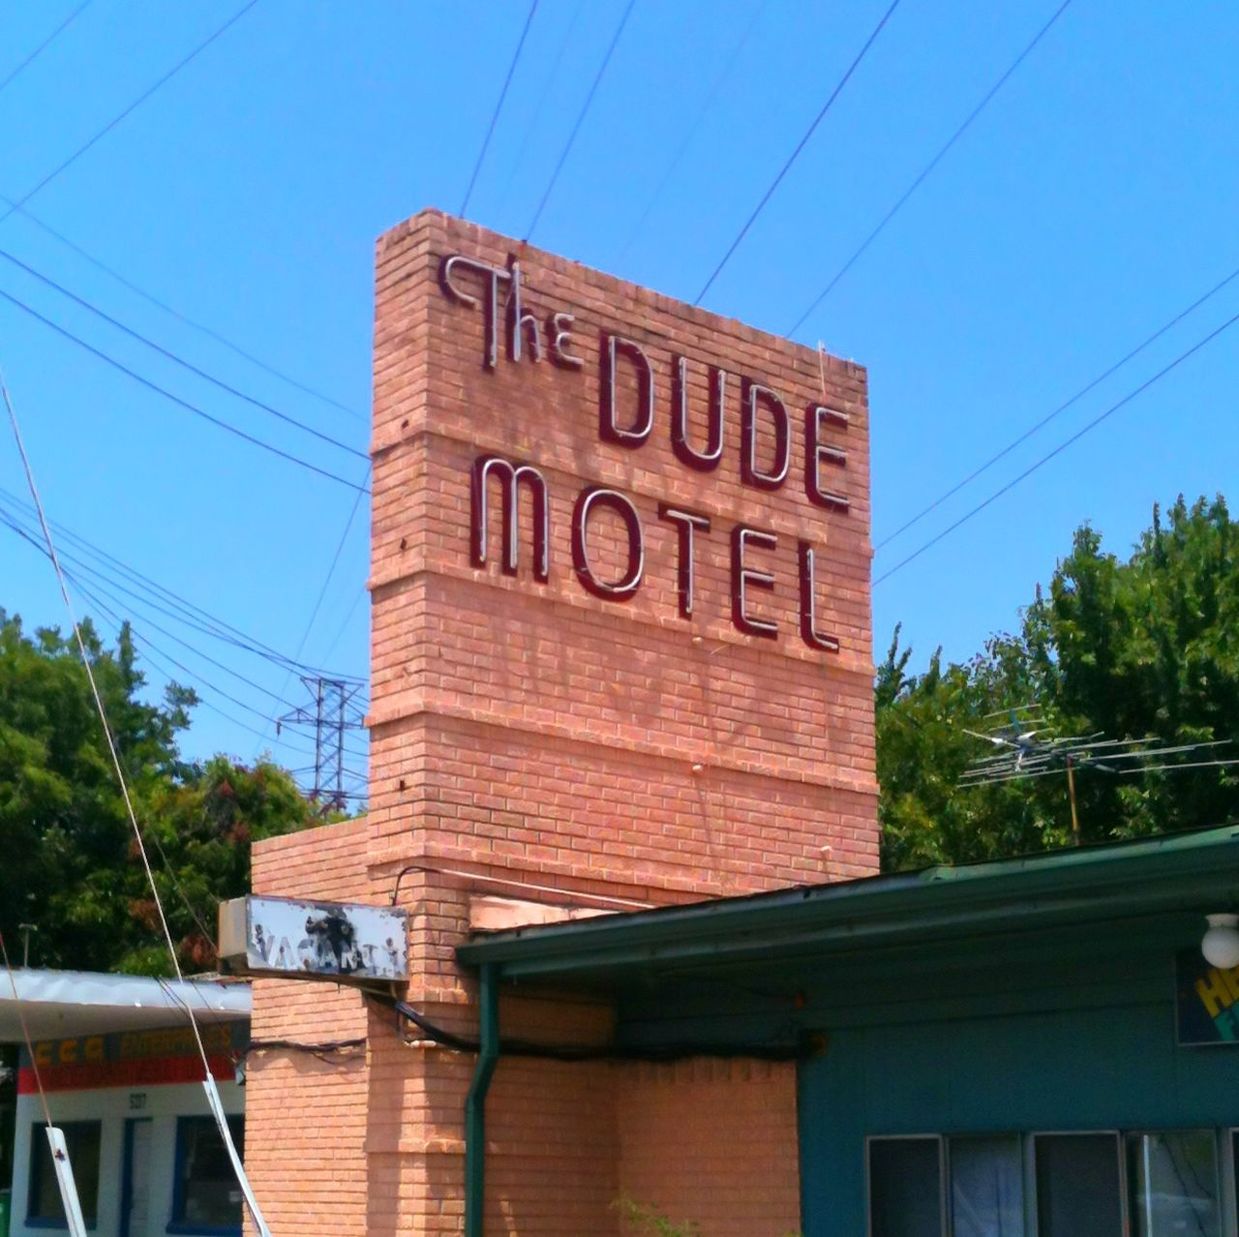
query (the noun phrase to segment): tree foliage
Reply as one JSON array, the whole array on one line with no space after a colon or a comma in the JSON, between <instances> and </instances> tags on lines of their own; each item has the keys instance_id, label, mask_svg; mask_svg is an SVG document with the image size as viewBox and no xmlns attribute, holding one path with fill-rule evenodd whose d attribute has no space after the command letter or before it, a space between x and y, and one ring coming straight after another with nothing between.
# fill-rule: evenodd
<instances>
[{"instance_id":1,"label":"tree foliage","mask_svg":"<svg viewBox=\"0 0 1239 1237\"><path fill-rule=\"evenodd\" d=\"M131 827L74 638L49 628L25 634L20 619L0 612L0 835L5 847L0 869L0 927L12 956L20 952L21 925L33 925L29 955L32 965L167 974L172 969ZM114 648L106 648L88 621L82 631L183 968L200 971L214 964L212 940L218 901L249 889L249 842L307 826L314 812L286 772L265 760L249 768L219 756L203 765L183 762L176 745L197 700L192 690L170 684L160 705L144 701L130 631L123 627Z\"/></svg>"},{"instance_id":2,"label":"tree foliage","mask_svg":"<svg viewBox=\"0 0 1239 1237\"><path fill-rule=\"evenodd\" d=\"M877 673L876 701L883 864L889 869L1000 857L1066 845L1073 840L1065 774L982 787L958 787L960 773L987 749L965 731L989 727L985 715L1033 702L1060 736L1103 732L1111 739L1157 737L1164 745L1239 740L1239 532L1221 498L1188 507L1181 498L1165 516L1155 508L1152 525L1125 560L1103 549L1101 536L1086 524L1076 532L1070 554L1058 565L1047 593L1038 589L1016 632L994 636L978 656L963 664L945 664L937 652L922 673L909 673L910 650L900 647L898 630ZM1084 767L1076 772L1081 835L1085 842L1122 839L1224 823L1239 812L1239 777L1234 769L1214 767L1119 776ZM1239 757L1239 745L1181 757L1182 763Z\"/></svg>"}]
</instances>

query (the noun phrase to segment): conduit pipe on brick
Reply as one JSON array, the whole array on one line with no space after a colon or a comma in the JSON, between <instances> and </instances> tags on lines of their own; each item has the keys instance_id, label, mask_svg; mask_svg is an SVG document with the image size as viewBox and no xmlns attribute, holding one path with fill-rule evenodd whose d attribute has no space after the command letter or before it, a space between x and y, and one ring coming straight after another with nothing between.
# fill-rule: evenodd
<instances>
[{"instance_id":1,"label":"conduit pipe on brick","mask_svg":"<svg viewBox=\"0 0 1239 1237\"><path fill-rule=\"evenodd\" d=\"M465 1104L465 1237L484 1237L485 1177L486 1099L500 1055L499 999L497 965L484 963L479 972L479 1048L477 1061Z\"/></svg>"}]
</instances>

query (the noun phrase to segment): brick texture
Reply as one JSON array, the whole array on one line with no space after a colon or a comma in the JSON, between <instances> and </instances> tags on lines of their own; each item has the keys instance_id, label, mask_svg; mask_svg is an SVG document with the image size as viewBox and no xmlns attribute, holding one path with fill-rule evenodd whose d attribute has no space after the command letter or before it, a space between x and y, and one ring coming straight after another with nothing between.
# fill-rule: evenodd
<instances>
[{"instance_id":1,"label":"brick texture","mask_svg":"<svg viewBox=\"0 0 1239 1237\"><path fill-rule=\"evenodd\" d=\"M476 1026L472 979L456 970L453 949L468 932L470 898L479 893L583 907L666 904L869 874L877 870L869 571L868 410L864 370L428 210L382 236L377 249L373 427L371 780L367 818L256 847L255 891L386 904L396 886L411 915L410 1000L439 1022L467 1032ZM503 1059L488 1103L488 1233L617 1235L619 1191L701 1224L708 1237L780 1237L797 1226L793 1068L699 1062L673 1067ZM367 1035L365 1055L329 1065L277 1049L255 1054L249 1087L252 1173L281 1234L459 1234L462 1220L463 1104L474 1058L430 1044L404 1041L382 1008L326 986L261 980L255 990L255 1036L309 1040ZM623 603L588 592L573 567L573 508L589 486L612 488L636 509L644 552L641 586ZM509 357L501 338L495 366L486 365L485 281L458 265L451 282L472 305L441 284L441 262L453 253L500 269L520 260L523 303L550 342L550 315L572 314L570 348L582 367ZM537 467L548 488L549 578L536 574L529 492L520 494L517 570L501 571L501 484L487 487L486 565L471 559L472 467L486 454ZM608 332L637 342L651 363L654 430L637 450L599 439L601 364ZM777 391L791 416L787 481L764 490L746 482L740 463L743 379ZM609 1035L610 1009L537 993L503 1002L504 1032L566 1043ZM714 366L725 369L723 457L713 472L690 469L671 449L675 357L683 356L689 442L705 447ZM773 588L750 587L750 613L778 625L776 639L745 633L733 622L733 526L765 529L776 543L751 551L751 568L772 573ZM847 497L847 510L814 504L806 492L805 412L819 403L835 411L823 439L846 453L822 464L822 484ZM619 579L628 567L628 531L605 506L589 524L589 560L599 579ZM695 537L694 614L680 614L679 536L660 503L710 519ZM816 629L838 639L837 653L814 648L801 635L800 542L816 554ZM638 369L621 354L613 384L620 425L640 414ZM779 444L759 414L755 459L768 470ZM500 335L507 292L499 288Z\"/></svg>"}]
</instances>

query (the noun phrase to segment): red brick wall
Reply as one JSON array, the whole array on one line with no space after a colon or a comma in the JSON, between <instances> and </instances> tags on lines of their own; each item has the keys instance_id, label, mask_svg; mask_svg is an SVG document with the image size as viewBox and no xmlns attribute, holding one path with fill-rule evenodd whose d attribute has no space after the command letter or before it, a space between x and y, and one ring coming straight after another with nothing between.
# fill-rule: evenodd
<instances>
[{"instance_id":1,"label":"red brick wall","mask_svg":"<svg viewBox=\"0 0 1239 1237\"><path fill-rule=\"evenodd\" d=\"M800 1231L799 1176L794 1064L700 1060L671 1065L625 1066L617 1083L617 1118L620 1155L618 1176L623 1195L678 1222L693 1221L705 1237L784 1237Z\"/></svg>"},{"instance_id":2,"label":"red brick wall","mask_svg":"<svg viewBox=\"0 0 1239 1237\"><path fill-rule=\"evenodd\" d=\"M465 1031L476 1026L472 980L456 970L453 949L467 933L470 890L571 903L669 903L872 873L877 865L869 582L868 418L865 371L427 210L379 239L377 260L373 453L371 775L366 821L258 846L255 891L386 903L396 885L411 916L410 1000L439 1022ZM797 1226L793 1068L699 1063L664 1070L504 1058L488 1106L488 1232L509 1236L616 1234L618 1191L702 1224L707 1237L778 1237ZM257 984L255 1035L309 1039L368 1033L365 1062L330 1068L272 1051L251 1073L254 1180L282 1234L458 1234L462 1217L463 1105L474 1058L423 1043L403 1043L390 1016L323 985ZM484 314L445 293L439 263L455 252L502 268L515 253L523 266L525 306L539 318L571 312L578 370L500 355L493 371L483 364ZM512 577L499 571L500 502L492 484L488 567L470 562L471 464L484 452L537 466L549 486L550 579L535 580L523 498L519 569ZM608 485L635 504L644 534L645 574L637 594L622 605L588 593L573 570L569 525L576 496L588 485ZM640 341L655 374L655 430L638 451L598 440L601 331ZM793 451L787 483L772 492L744 484L739 465L741 375L777 390L790 412ZM669 433L673 354L687 356L690 440L704 443L710 364L728 370L723 461L714 473L695 472L673 456ZM730 531L738 522L773 532L778 547L754 553L752 566L775 574L774 590L753 589L751 610L779 625L777 640L742 633L732 622ZM822 475L850 501L846 512L814 506L805 494L804 413L819 402L848 416L827 438L847 450L847 466ZM548 999L525 1005L504 999L505 1034L524 1024L555 1043L604 1034L609 1010ZM679 614L677 532L657 515L662 502L708 515L713 528L696 536L695 614ZM799 631L798 543L812 543L818 560L817 627L839 639L837 654L808 647ZM620 575L625 559L621 525L604 511L592 525L590 545L600 576ZM636 395L634 372L621 360L615 388L623 409ZM476 278L458 273L457 285L480 294Z\"/></svg>"},{"instance_id":3,"label":"red brick wall","mask_svg":"<svg viewBox=\"0 0 1239 1237\"><path fill-rule=\"evenodd\" d=\"M372 796L377 846L501 866L571 890L605 882L612 890L665 902L873 872L877 861L872 731L867 409L864 370L429 211L390 231L379 241L375 346L372 701ZM542 319L559 310L574 314L572 349L585 359L579 371L527 359L484 366L484 313L450 297L440 283L440 263L453 252L503 268L512 253L522 261L525 307ZM517 576L470 564L470 465L483 452L537 465L550 490L550 579L535 581L527 535ZM647 570L637 595L622 605L585 591L572 569L569 528L572 503L586 484L612 485L636 504L644 532ZM598 441L601 331L637 339L652 362L656 428L637 451ZM742 483L739 461L741 375L777 389L791 414L793 454L787 483L772 493ZM670 446L671 373L675 353L688 357L690 419L702 444L711 363L729 371L723 461L714 473L696 472L677 460ZM774 531L779 547L753 557L777 576L774 592L753 590L753 609L780 624L777 641L742 634L731 623L729 530L739 522ZM829 437L848 451L847 467L825 471L851 502L846 513L816 507L804 494L803 410L819 401L847 414L851 424ZM677 533L656 515L661 501L709 515L713 529L697 535L696 614L683 620L677 609ZM798 540L817 547L819 626L840 639L837 655L810 648L799 638ZM619 562L619 525L603 516L591 541L604 574ZM489 548L495 558L500 534L498 485L492 482ZM620 405L636 393L631 368L619 362ZM483 293L481 280L457 269L454 282L470 296Z\"/></svg>"},{"instance_id":4,"label":"red brick wall","mask_svg":"<svg viewBox=\"0 0 1239 1237\"><path fill-rule=\"evenodd\" d=\"M365 1150L369 1071L366 1051L337 1055L321 1060L306 1053L259 1047L247 1057L245 1164L271 1229L282 1237L365 1237L367 1181ZM263 842L253 847L253 892L331 900L367 900L365 822L345 822ZM369 1020L359 993L327 983L272 979L254 980L252 1039L257 1042L273 1039L318 1042L365 1037Z\"/></svg>"}]
</instances>

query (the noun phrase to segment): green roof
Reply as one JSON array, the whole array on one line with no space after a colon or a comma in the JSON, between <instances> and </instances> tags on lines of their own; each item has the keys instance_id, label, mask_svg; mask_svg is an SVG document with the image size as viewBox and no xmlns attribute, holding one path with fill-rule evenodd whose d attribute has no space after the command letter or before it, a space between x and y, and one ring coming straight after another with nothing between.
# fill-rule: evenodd
<instances>
[{"instance_id":1,"label":"green roof","mask_svg":"<svg viewBox=\"0 0 1239 1237\"><path fill-rule=\"evenodd\" d=\"M939 866L911 873L880 876L478 935L456 949L457 958L465 967L494 966L504 979L535 978L549 982L621 977L656 964L735 964L783 955L846 953L883 946L954 940L1003 932L1116 921L1187 912L1203 914L1239 908L1239 825L962 866Z\"/></svg>"}]
</instances>

